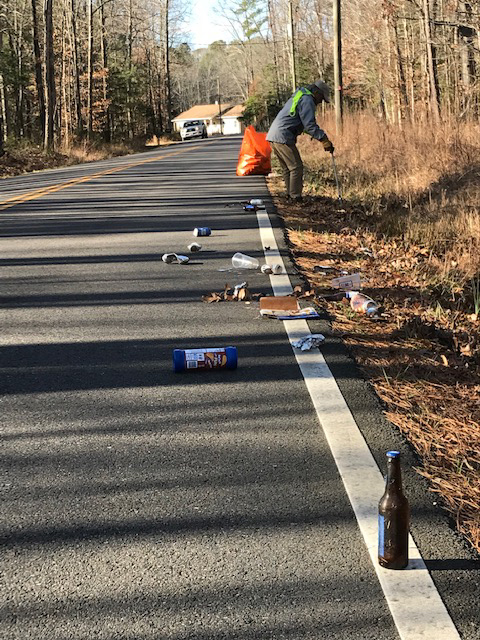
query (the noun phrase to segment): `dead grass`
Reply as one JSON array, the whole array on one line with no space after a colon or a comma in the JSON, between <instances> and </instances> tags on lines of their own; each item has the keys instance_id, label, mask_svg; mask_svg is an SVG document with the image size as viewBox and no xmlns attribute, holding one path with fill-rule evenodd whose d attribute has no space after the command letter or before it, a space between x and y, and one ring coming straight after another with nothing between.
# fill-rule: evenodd
<instances>
[{"instance_id":1,"label":"dead grass","mask_svg":"<svg viewBox=\"0 0 480 640\"><path fill-rule=\"evenodd\" d=\"M41 146L26 142L11 142L7 145L5 154L0 157L0 178L10 177L24 173L65 166L70 166L82 163L91 162L141 152L153 147L171 144L176 140L173 136L165 136L155 139L155 144L146 145L142 138L131 142L109 143L90 143L85 141L66 147L62 147L53 153L47 152Z\"/></svg>"},{"instance_id":2,"label":"dead grass","mask_svg":"<svg viewBox=\"0 0 480 640\"><path fill-rule=\"evenodd\" d=\"M418 244L429 248L432 253L432 270L438 280L444 278L447 285L453 280L455 286L463 286L480 272L480 126L472 123L445 122L437 129L424 125L405 125L404 131L380 123L369 114L346 117L344 134L336 147L337 165L348 216L355 217L355 224L373 231L376 235L396 238L408 246ZM336 199L336 190L330 158L323 153L317 143L304 136L300 144L302 155L307 165L307 192ZM333 122L327 119L324 126L327 131L334 131Z\"/></svg>"},{"instance_id":3,"label":"dead grass","mask_svg":"<svg viewBox=\"0 0 480 640\"><path fill-rule=\"evenodd\" d=\"M433 131L410 128L401 132L377 123L370 117L347 118L344 138L338 146L338 162L344 193L343 207L338 204L330 160L316 143L305 139L301 144L302 155L307 165L306 191L317 196L304 206L290 205L277 195L276 204L285 221L294 261L317 292L317 302L329 310L334 331L341 335L383 402L388 419L407 437L423 461L418 471L428 479L432 491L440 495L440 502L452 515L458 528L480 552L480 223L478 203L480 184L480 140L478 126L464 125ZM313 271L318 263L363 274L364 290L383 306L382 319L376 323L354 313L346 301L328 300L330 277ZM269 186L275 194L282 188L278 179Z\"/></svg>"}]
</instances>

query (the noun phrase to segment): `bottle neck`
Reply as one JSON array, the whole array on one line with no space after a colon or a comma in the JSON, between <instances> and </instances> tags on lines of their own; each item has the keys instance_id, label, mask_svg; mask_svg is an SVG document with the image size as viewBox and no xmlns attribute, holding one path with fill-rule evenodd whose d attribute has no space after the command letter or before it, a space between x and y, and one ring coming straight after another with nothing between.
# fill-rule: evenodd
<instances>
[{"instance_id":1,"label":"bottle neck","mask_svg":"<svg viewBox=\"0 0 480 640\"><path fill-rule=\"evenodd\" d=\"M387 489L402 493L402 482L400 460L397 458L389 458L387 465Z\"/></svg>"}]
</instances>

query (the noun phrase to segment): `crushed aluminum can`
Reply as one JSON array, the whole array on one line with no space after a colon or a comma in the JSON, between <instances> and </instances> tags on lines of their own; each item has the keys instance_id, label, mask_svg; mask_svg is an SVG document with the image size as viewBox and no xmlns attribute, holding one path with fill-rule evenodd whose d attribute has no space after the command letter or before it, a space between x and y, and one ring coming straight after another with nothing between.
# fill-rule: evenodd
<instances>
[{"instance_id":1,"label":"crushed aluminum can","mask_svg":"<svg viewBox=\"0 0 480 640\"><path fill-rule=\"evenodd\" d=\"M272 264L274 265L267 264L263 265L262 265L261 269L262 273L267 274L273 274L278 275L283 273L283 269L282 265L278 264Z\"/></svg>"},{"instance_id":2,"label":"crushed aluminum can","mask_svg":"<svg viewBox=\"0 0 480 640\"><path fill-rule=\"evenodd\" d=\"M319 347L325 340L325 336L322 334L311 334L300 339L292 343L293 346L303 351L310 350L314 348Z\"/></svg>"}]
</instances>

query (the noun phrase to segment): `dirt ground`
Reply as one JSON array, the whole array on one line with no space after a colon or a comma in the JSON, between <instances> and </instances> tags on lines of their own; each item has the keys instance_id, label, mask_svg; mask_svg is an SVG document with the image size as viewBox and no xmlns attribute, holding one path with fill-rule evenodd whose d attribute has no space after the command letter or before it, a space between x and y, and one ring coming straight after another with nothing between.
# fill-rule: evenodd
<instances>
[{"instance_id":1,"label":"dirt ground","mask_svg":"<svg viewBox=\"0 0 480 640\"><path fill-rule=\"evenodd\" d=\"M314 291L313 301L330 313L333 330L342 337L364 374L371 381L383 403L387 418L406 436L420 456L423 464L416 470L429 480L431 490L441 496L441 501L455 521L458 529L476 549L480 550L480 318L472 310L472 301L465 292L449 292L450 299L432 285L432 254L426 247L404 246L396 240L388 239L370 231L361 219L361 213L329 198L309 198L302 205L288 203L281 195L279 179L269 179L269 186L278 211L283 218L292 255L297 267ZM349 301L330 284L332 278L341 275L342 271L361 274L363 291L380 305L379 317L371 319L352 310Z\"/></svg>"}]
</instances>

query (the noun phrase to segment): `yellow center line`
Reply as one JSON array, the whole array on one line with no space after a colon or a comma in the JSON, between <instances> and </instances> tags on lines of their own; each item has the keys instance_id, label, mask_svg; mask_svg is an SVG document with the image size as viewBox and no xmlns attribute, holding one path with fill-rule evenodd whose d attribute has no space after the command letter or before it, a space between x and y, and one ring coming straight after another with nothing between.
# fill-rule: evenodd
<instances>
[{"instance_id":1,"label":"yellow center line","mask_svg":"<svg viewBox=\"0 0 480 640\"><path fill-rule=\"evenodd\" d=\"M0 202L0 211L2 211L28 201L37 199L49 194L68 188L75 185L93 180L100 177L118 172L148 163L161 160L184 153L200 147L200 145L189 146L189 149L184 149L157 156L118 167L111 168L103 171L78 178L62 183L48 187L42 188L20 195L15 196ZM212 140L205 144L211 144Z\"/></svg>"}]
</instances>

